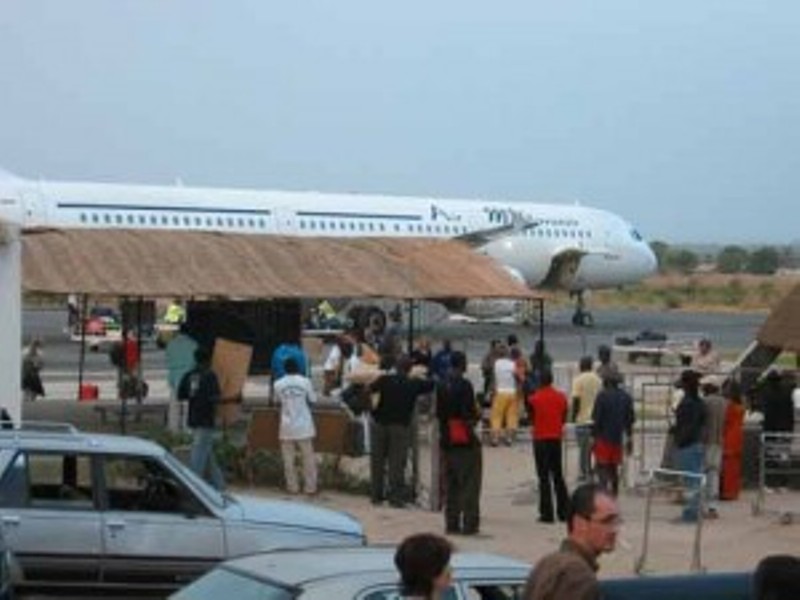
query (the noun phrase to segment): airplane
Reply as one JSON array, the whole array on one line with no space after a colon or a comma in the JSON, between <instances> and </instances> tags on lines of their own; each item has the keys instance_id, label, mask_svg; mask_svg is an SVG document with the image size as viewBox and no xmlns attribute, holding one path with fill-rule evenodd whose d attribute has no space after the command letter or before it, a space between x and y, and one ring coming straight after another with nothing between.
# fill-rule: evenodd
<instances>
[{"instance_id":1,"label":"airplane","mask_svg":"<svg viewBox=\"0 0 800 600\"><path fill-rule=\"evenodd\" d=\"M470 199L448 199L354 193L324 193L312 191L278 191L98 183L33 181L2 172L0 179L0 218L14 221L24 228L137 228L211 231L271 235L344 237L419 237L460 239L499 262L516 279L534 289L566 290L577 299L573 322L577 326L592 326L593 319L584 302L585 291L636 283L655 272L657 263L653 250L633 226L614 213L584 206Z\"/></svg>"}]
</instances>

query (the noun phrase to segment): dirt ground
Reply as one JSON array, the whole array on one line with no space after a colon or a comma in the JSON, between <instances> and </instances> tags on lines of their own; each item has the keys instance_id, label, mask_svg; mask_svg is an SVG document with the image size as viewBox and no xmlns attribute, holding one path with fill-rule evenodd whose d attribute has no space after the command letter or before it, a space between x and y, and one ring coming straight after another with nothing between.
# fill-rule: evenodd
<instances>
[{"instance_id":1,"label":"dirt ground","mask_svg":"<svg viewBox=\"0 0 800 600\"><path fill-rule=\"evenodd\" d=\"M533 462L529 443L520 443L512 448L484 448L484 478L481 502L481 533L476 537L452 536L452 540L459 548L503 553L533 563L556 547L566 532L563 524L550 525L537 523L537 493L534 489ZM749 570L765 555L771 553L797 553L800 548L800 493L794 492L766 497L764 513L758 516L751 515L751 503L755 496L755 492L746 492L738 501L721 503L719 519L703 521L700 563L709 571ZM362 522L371 543L396 543L408 534L421 531L444 532L443 514L418 508L396 509L387 506L373 507L367 498L323 491L316 498L300 500L353 514ZM695 526L670 523L681 511L673 498L661 494L653 504L650 545L645 564L645 573L677 573L690 571ZM616 551L601 559L601 576L633 575L635 563L642 553L645 497L640 489L628 489L619 499L624 520ZM796 523L786 525L779 523L779 511L795 511ZM256 490L256 494L296 499L273 490ZM576 483L568 475L568 486Z\"/></svg>"}]
</instances>

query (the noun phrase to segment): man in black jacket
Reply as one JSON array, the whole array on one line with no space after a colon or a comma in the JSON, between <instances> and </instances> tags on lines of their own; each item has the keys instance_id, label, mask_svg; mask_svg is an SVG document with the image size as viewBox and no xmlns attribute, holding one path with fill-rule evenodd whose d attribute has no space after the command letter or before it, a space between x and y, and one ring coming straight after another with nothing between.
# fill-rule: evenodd
<instances>
[{"instance_id":1,"label":"man in black jacket","mask_svg":"<svg viewBox=\"0 0 800 600\"><path fill-rule=\"evenodd\" d=\"M217 376L210 367L211 357L209 350L201 346L195 352L196 367L183 377L178 387L178 399L188 401L188 426L192 430L193 438L190 460L190 466L197 475L203 478L208 467L210 484L222 491L225 485L223 474L216 460L213 447L215 432L215 420L216 410L221 398L221 392Z\"/></svg>"},{"instance_id":2,"label":"man in black jacket","mask_svg":"<svg viewBox=\"0 0 800 600\"><path fill-rule=\"evenodd\" d=\"M437 416L440 428L440 444L444 457L444 466L446 486L445 521L447 533L478 534L480 525L480 494L482 482L482 464L481 445L474 429L480 418L479 409L471 382L464 377L467 365L466 357L463 352L455 351L451 358L451 369L447 377L437 385Z\"/></svg>"},{"instance_id":3,"label":"man in black jacket","mask_svg":"<svg viewBox=\"0 0 800 600\"><path fill-rule=\"evenodd\" d=\"M382 367L391 369L386 374L382 375L370 385L370 392L377 394L377 405L373 408L370 435L371 501L375 504L380 504L384 499L386 467L388 462L388 503L395 508L402 508L408 497L404 482L405 471L411 440L411 423L418 396L433 391L433 381L429 379L416 379L409 377L411 362L407 356L397 357L395 367L391 368L393 357L388 356L383 358Z\"/></svg>"},{"instance_id":4,"label":"man in black jacket","mask_svg":"<svg viewBox=\"0 0 800 600\"><path fill-rule=\"evenodd\" d=\"M687 477L685 482L688 492L681 519L685 522L696 522L699 517L699 482L699 476L704 472L704 446L702 442L706 417L706 411L705 406L699 394L699 384L700 374L692 370L684 370L681 376L680 385L684 394L676 410L676 422L674 428L674 440L676 448L676 458L679 470L697 475L698 477Z\"/></svg>"}]
</instances>

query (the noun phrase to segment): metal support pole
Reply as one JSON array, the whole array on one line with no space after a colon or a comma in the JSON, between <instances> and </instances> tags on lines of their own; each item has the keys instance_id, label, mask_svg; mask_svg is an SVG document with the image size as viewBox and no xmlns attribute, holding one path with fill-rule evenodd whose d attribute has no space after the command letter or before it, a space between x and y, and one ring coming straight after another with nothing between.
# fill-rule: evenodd
<instances>
[{"instance_id":1,"label":"metal support pole","mask_svg":"<svg viewBox=\"0 0 800 600\"><path fill-rule=\"evenodd\" d=\"M142 319L143 299L140 295L137 300L136 309L136 315L137 329L136 333L137 349L137 371L136 396L137 404L141 404L143 399L142 370Z\"/></svg>"},{"instance_id":2,"label":"metal support pole","mask_svg":"<svg viewBox=\"0 0 800 600\"><path fill-rule=\"evenodd\" d=\"M82 294L80 298L79 323L80 339L79 369L78 372L78 381L77 400L80 401L84 381L84 377L86 353L86 322L88 311L88 294Z\"/></svg>"},{"instance_id":3,"label":"metal support pole","mask_svg":"<svg viewBox=\"0 0 800 600\"><path fill-rule=\"evenodd\" d=\"M414 349L414 323L415 299L408 299L408 316L407 343L407 352L410 356Z\"/></svg>"},{"instance_id":4,"label":"metal support pole","mask_svg":"<svg viewBox=\"0 0 800 600\"><path fill-rule=\"evenodd\" d=\"M126 435L127 409L127 402L126 395L123 390L123 383L125 372L127 366L126 345L127 337L128 333L127 322L124 317L123 308L126 303L127 298L123 298L118 303L122 319L121 336L122 340L121 359L118 368L117 387L121 402L120 419L120 434Z\"/></svg>"}]
</instances>

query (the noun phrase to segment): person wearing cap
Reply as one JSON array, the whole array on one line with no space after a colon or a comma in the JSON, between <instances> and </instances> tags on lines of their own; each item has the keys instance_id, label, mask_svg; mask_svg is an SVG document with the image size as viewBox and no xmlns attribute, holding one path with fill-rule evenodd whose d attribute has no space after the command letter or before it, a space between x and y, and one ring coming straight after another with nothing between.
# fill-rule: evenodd
<instances>
[{"instance_id":1,"label":"person wearing cap","mask_svg":"<svg viewBox=\"0 0 800 600\"><path fill-rule=\"evenodd\" d=\"M722 463L722 449L725 420L728 406L728 400L720 394L720 384L719 377L712 375L706 375L700 381L706 412L706 420L703 439L705 450L705 456L706 490L708 502L707 509L707 516L715 519L718 515L717 502L720 496L720 474Z\"/></svg>"},{"instance_id":2,"label":"person wearing cap","mask_svg":"<svg viewBox=\"0 0 800 600\"><path fill-rule=\"evenodd\" d=\"M702 475L704 468L704 457L703 436L706 419L706 411L705 406L699 395L699 374L691 369L687 369L681 373L680 385L683 391L683 396L676 410L674 430L674 441L676 449L676 458L679 470L697 475ZM686 501L681 518L682 522L696 522L699 517L699 505L700 501L699 486L699 477L687 477L685 484L688 489Z\"/></svg>"},{"instance_id":3,"label":"person wearing cap","mask_svg":"<svg viewBox=\"0 0 800 600\"><path fill-rule=\"evenodd\" d=\"M631 454L633 445L632 429L635 421L635 416L632 397L619 386L620 378L610 375L603 380L603 388L596 398L592 415L594 439L595 437L594 454L599 483L615 497L619 494L619 467L622 462L624 441L624 449L627 454Z\"/></svg>"},{"instance_id":4,"label":"person wearing cap","mask_svg":"<svg viewBox=\"0 0 800 600\"><path fill-rule=\"evenodd\" d=\"M702 338L698 343L698 347L697 351L692 358L690 368L702 375L706 375L719 373L721 367L721 363L719 355L713 348L712 343L709 338Z\"/></svg>"}]
</instances>

